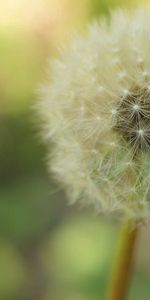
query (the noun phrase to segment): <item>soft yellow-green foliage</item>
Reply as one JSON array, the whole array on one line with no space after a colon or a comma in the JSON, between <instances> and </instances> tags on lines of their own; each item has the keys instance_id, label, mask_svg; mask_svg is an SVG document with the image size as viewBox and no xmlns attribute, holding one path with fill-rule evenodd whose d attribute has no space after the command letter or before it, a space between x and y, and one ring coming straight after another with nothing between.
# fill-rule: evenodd
<instances>
[{"instance_id":1,"label":"soft yellow-green foliage","mask_svg":"<svg viewBox=\"0 0 150 300\"><path fill-rule=\"evenodd\" d=\"M1 299L2 299L10 295L10 289L12 293L12 294L18 290L22 287L25 279L25 272L23 262L21 258L18 254L19 254L13 247L10 243L7 243L2 240L0 240L0 262L1 266L0 285L0 295Z\"/></svg>"},{"instance_id":2,"label":"soft yellow-green foliage","mask_svg":"<svg viewBox=\"0 0 150 300\"><path fill-rule=\"evenodd\" d=\"M138 219L149 218L150 210L149 203L150 199L149 150L150 123L149 116L149 107L150 97L149 93L150 81L150 58L149 54L150 46L150 13L143 9L138 9L132 14L122 11L118 11L112 14L109 26L105 20L90 25L85 36L78 35L74 37L69 47L60 51L61 59L52 61L47 85L42 90L42 98L39 104L38 109L44 124L44 136L48 142L53 141L54 146L49 155L50 167L56 178L65 185L69 198L72 203L79 200L87 204L94 204L98 211L111 212ZM114 129L121 126L125 127L117 130ZM137 120L139 115L141 119Z\"/></svg>"}]
</instances>

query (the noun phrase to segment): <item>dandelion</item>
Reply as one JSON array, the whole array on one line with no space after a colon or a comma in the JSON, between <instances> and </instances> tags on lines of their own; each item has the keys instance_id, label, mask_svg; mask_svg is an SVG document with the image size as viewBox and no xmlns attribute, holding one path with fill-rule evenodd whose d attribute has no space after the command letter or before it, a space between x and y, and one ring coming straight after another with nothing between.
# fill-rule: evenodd
<instances>
[{"instance_id":1,"label":"dandelion","mask_svg":"<svg viewBox=\"0 0 150 300\"><path fill-rule=\"evenodd\" d=\"M137 10L132 14L118 11L111 16L111 24L108 25L106 21L96 22L89 26L86 36L79 35L75 36L69 46L61 51L60 59L51 61L50 76L47 85L43 88L42 99L39 104L39 109L44 124L44 135L48 142L53 141L54 145L50 160L50 168L57 178L65 187L71 202L81 201L86 204L94 204L97 211L107 213L112 212L124 217L139 220L147 220L150 216L150 175L149 171L150 159L150 57L149 53L150 45L150 14L143 10Z\"/></svg>"},{"instance_id":2,"label":"dandelion","mask_svg":"<svg viewBox=\"0 0 150 300\"><path fill-rule=\"evenodd\" d=\"M50 78L42 90L42 95L38 108L43 124L43 134L47 142L53 142L53 149L50 156L50 170L54 173L56 178L66 189L69 200L73 203L79 201L85 204L93 204L98 212L111 213L126 219L138 222L142 222L150 218L150 53L150 12L143 9L138 9L133 13L121 11L112 12L110 24L105 19L89 26L86 35L78 35L72 39L70 46L61 50L60 59L51 61ZM112 299L122 299L115 295Z\"/></svg>"}]
</instances>

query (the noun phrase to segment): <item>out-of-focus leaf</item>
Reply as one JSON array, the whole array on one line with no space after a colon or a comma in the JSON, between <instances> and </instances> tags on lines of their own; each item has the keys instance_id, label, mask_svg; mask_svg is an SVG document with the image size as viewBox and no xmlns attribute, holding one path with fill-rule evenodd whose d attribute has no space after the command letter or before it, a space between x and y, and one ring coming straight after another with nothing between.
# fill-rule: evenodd
<instances>
[{"instance_id":1,"label":"out-of-focus leaf","mask_svg":"<svg viewBox=\"0 0 150 300\"><path fill-rule=\"evenodd\" d=\"M58 231L54 232L53 236L45 247L43 254L46 267L50 273L52 272L58 286L62 289L70 290L71 288L76 293L81 293L90 297L96 297L100 294L104 296L104 292L106 285L106 279L113 253L115 244L114 242L116 238L116 229L111 225L94 218L90 217L87 215L81 214L81 216L74 217L63 225Z\"/></svg>"},{"instance_id":2,"label":"out-of-focus leaf","mask_svg":"<svg viewBox=\"0 0 150 300\"><path fill-rule=\"evenodd\" d=\"M15 299L15 295L24 287L25 279L26 274L25 267L18 252L16 252L12 245L13 244L8 243L1 239L0 244L0 299Z\"/></svg>"}]
</instances>

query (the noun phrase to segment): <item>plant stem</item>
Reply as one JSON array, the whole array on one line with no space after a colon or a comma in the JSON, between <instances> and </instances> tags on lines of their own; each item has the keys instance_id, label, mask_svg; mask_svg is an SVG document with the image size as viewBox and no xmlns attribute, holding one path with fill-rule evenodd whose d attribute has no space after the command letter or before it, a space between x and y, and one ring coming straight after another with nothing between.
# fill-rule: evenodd
<instances>
[{"instance_id":1,"label":"plant stem","mask_svg":"<svg viewBox=\"0 0 150 300\"><path fill-rule=\"evenodd\" d=\"M110 289L108 290L108 294L106 298L108 300L124 300L126 299L128 286L131 273L133 262L135 247L138 233L138 229L136 228L133 229L133 223L129 221L127 223L123 225L120 235L119 248L119 252L117 256L112 274L110 285Z\"/></svg>"}]
</instances>

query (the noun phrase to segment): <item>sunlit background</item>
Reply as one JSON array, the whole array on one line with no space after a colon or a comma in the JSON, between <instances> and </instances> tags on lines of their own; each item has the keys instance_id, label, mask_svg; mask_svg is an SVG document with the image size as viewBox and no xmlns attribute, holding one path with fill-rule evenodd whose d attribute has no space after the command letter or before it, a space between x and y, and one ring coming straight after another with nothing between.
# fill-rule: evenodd
<instances>
[{"instance_id":1,"label":"sunlit background","mask_svg":"<svg viewBox=\"0 0 150 300\"><path fill-rule=\"evenodd\" d=\"M106 219L94 214L93 211L80 209L79 207L68 207L64 193L50 178L46 169L46 148L41 142L37 132L37 122L31 108L37 96L37 90L40 82L46 78L46 66L49 58L56 55L58 47L68 42L70 36L77 30L82 31L86 24L94 18L105 14L109 15L110 10L120 6L133 8L141 1L135 0L39 0L6 0L0 2L0 299L7 300L103 300L105 293L111 265L118 235L119 225L108 218ZM150 229L147 225L142 231L139 243L139 249L136 257L135 272L130 287L129 300L150 300Z\"/></svg>"}]
</instances>

